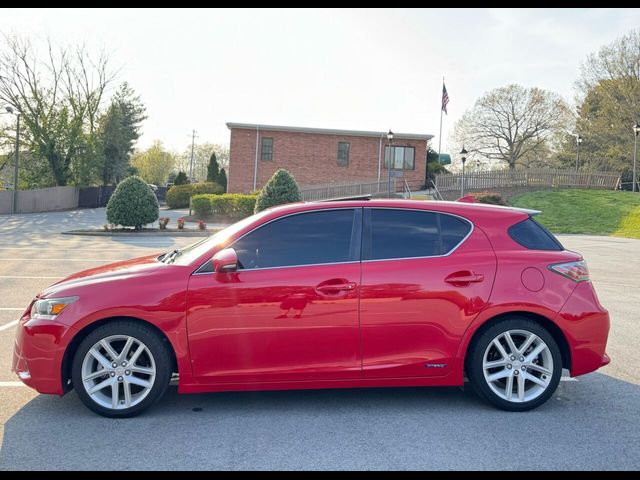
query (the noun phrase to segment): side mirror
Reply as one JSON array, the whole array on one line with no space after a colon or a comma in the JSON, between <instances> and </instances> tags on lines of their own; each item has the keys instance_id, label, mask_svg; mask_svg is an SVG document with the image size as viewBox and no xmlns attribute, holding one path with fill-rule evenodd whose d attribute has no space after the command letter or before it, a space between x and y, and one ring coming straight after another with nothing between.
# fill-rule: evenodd
<instances>
[{"instance_id":1,"label":"side mirror","mask_svg":"<svg viewBox=\"0 0 640 480\"><path fill-rule=\"evenodd\" d=\"M219 273L224 273L233 272L237 270L238 262L237 254L233 248L227 248L218 252L213 256L212 260L213 268L214 272Z\"/></svg>"}]
</instances>

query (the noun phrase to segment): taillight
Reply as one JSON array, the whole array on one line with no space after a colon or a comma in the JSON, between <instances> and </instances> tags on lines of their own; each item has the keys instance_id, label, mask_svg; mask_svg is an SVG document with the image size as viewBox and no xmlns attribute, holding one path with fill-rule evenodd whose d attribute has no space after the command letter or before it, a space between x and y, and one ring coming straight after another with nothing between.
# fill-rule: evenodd
<instances>
[{"instance_id":1,"label":"taillight","mask_svg":"<svg viewBox=\"0 0 640 480\"><path fill-rule=\"evenodd\" d=\"M576 282L590 281L590 279L586 261L582 260L578 261L549 265L549 269L566 277Z\"/></svg>"}]
</instances>

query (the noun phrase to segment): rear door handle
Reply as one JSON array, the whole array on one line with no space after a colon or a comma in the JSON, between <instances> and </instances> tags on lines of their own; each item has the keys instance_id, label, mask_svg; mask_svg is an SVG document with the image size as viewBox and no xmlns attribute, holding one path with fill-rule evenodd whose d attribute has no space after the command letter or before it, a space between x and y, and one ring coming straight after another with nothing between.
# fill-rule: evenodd
<instances>
[{"instance_id":1,"label":"rear door handle","mask_svg":"<svg viewBox=\"0 0 640 480\"><path fill-rule=\"evenodd\" d=\"M478 283L484 281L484 275L469 271L459 271L449 275L445 278L445 282L449 283L455 286L467 286L472 283Z\"/></svg>"}]
</instances>

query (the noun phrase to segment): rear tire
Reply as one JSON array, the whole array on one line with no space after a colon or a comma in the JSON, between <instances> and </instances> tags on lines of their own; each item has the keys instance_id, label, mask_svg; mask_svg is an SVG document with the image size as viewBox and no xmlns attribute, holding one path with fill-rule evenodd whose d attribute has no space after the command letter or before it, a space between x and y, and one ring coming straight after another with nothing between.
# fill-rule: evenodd
<instances>
[{"instance_id":1,"label":"rear tire","mask_svg":"<svg viewBox=\"0 0 640 480\"><path fill-rule=\"evenodd\" d=\"M152 329L140 323L128 320L117 320L96 328L80 343L74 357L72 367L72 382L80 399L90 410L105 417L116 418L132 417L139 414L150 407L160 399L168 387L172 372L171 356L165 341Z\"/></svg>"},{"instance_id":2,"label":"rear tire","mask_svg":"<svg viewBox=\"0 0 640 480\"><path fill-rule=\"evenodd\" d=\"M513 316L500 321L486 330L473 340L468 352L466 364L467 375L474 390L483 398L500 409L511 411L524 411L533 409L545 403L554 393L559 383L562 371L562 357L557 343L551 334L539 324L525 317Z\"/></svg>"}]
</instances>

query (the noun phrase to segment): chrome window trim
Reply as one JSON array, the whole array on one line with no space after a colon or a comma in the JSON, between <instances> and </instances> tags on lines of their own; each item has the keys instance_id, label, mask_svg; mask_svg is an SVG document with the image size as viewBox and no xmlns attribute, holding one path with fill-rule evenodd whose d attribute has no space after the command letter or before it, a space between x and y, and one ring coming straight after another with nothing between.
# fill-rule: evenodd
<instances>
[{"instance_id":1,"label":"chrome window trim","mask_svg":"<svg viewBox=\"0 0 640 480\"><path fill-rule=\"evenodd\" d=\"M317 209L313 209L290 213L270 220L260 225L239 237L230 244L223 248L232 248L234 244L246 236L263 227L275 221L296 215L326 211L345 210L353 210L355 216L355 210L365 208L360 206L352 207L336 207ZM351 260L346 262L336 262L312 264L295 265L246 269L239 269L235 272L231 272L231 273L261 270L267 270L289 268L330 265L335 265L356 263L360 263L360 260ZM212 260L207 260L196 269L191 275L209 275L216 272L200 272L201 269Z\"/></svg>"},{"instance_id":2,"label":"chrome window trim","mask_svg":"<svg viewBox=\"0 0 640 480\"><path fill-rule=\"evenodd\" d=\"M468 223L471 228L465 237L448 252L444 254L437 255L410 257L403 257L379 259L372 259L362 260L363 263L403 260L409 260L433 258L440 258L447 257L454 253L471 235L475 229L474 223L465 217L455 214L438 210L411 208L404 208L380 206L368 206L362 208L377 209L382 209L406 211L408 210L413 211L437 213L438 214L447 215L458 218Z\"/></svg>"}]
</instances>

